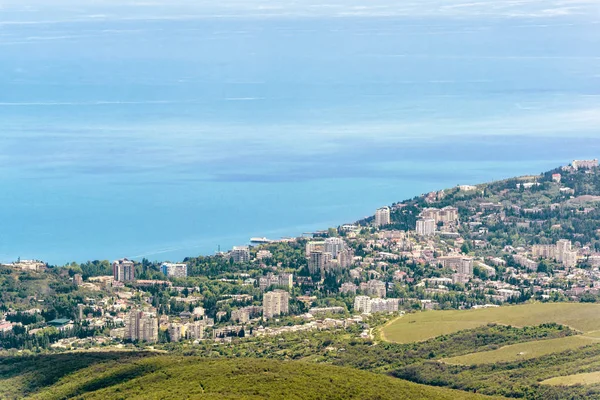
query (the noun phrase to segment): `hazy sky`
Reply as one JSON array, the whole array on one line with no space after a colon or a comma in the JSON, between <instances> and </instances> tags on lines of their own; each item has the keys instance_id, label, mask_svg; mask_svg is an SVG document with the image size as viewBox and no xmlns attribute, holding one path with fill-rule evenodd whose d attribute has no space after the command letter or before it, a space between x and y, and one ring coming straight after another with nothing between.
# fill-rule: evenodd
<instances>
[{"instance_id":1,"label":"hazy sky","mask_svg":"<svg viewBox=\"0 0 600 400\"><path fill-rule=\"evenodd\" d=\"M356 16L472 16L539 17L574 15L598 16L599 7L597 0L508 0L500 1L478 0L463 1L449 0L404 0L400 1L380 0L328 0L324 1L306 0L235 0L203 1L194 0L186 1L144 0L140 1L122 0L98 0L94 1L66 0L1 0L0 5L0 12L9 13L9 19L24 20L28 17L38 19L42 13L44 17L61 18L161 18L189 18L225 16L324 16L333 17Z\"/></svg>"}]
</instances>

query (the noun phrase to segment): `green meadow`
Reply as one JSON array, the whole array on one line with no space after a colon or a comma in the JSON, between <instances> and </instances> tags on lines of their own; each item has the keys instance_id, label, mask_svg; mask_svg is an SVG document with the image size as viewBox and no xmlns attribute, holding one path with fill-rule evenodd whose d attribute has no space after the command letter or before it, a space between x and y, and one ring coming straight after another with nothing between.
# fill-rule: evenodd
<instances>
[{"instance_id":1,"label":"green meadow","mask_svg":"<svg viewBox=\"0 0 600 400\"><path fill-rule=\"evenodd\" d=\"M524 360L535 358L549 354L575 349L592 344L596 344L600 343L600 331L589 334L565 337L553 339L539 340L521 343L505 346L495 350L480 352L445 359L441 360L449 364L471 365L486 364Z\"/></svg>"},{"instance_id":2,"label":"green meadow","mask_svg":"<svg viewBox=\"0 0 600 400\"><path fill-rule=\"evenodd\" d=\"M381 329L381 333L384 340L399 343L409 343L422 341L442 335L446 335L459 331L474 328L491 323L519 326L530 326L553 322L570 327L581 332L589 332L600 330L600 305L585 303L532 303L522 305L470 310L428 311L405 315L394 320Z\"/></svg>"}]
</instances>

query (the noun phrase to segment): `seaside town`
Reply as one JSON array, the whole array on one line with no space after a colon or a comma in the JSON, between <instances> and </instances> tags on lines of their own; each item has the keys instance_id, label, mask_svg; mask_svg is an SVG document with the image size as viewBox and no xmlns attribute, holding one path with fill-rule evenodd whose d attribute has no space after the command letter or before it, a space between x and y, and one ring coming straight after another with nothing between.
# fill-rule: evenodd
<instances>
[{"instance_id":1,"label":"seaside town","mask_svg":"<svg viewBox=\"0 0 600 400\"><path fill-rule=\"evenodd\" d=\"M35 260L19 260L1 266L0 349L9 351L38 350L58 351L94 347L161 346L181 342L196 344L204 342L223 343L238 339L276 336L291 332L333 330L356 325L359 337L370 338L369 320L374 314L396 316L421 310L489 308L535 300L542 302L600 302L600 170L597 160L577 160L568 165L543 174L477 185L461 185L379 208L371 217L301 237L276 240L256 238L251 246L242 245L212 256L186 258L180 262L157 262L125 259L54 266Z\"/></svg>"}]
</instances>

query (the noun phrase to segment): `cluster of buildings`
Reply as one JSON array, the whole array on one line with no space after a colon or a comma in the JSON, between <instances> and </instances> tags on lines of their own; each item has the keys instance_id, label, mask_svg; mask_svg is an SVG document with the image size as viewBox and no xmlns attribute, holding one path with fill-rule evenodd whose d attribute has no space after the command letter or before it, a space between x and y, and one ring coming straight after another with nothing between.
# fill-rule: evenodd
<instances>
[{"instance_id":1,"label":"cluster of buildings","mask_svg":"<svg viewBox=\"0 0 600 400\"><path fill-rule=\"evenodd\" d=\"M313 275L319 273L323 276L326 271L331 270L341 270L347 268L352 265L354 254L351 248L347 247L343 239L338 237L332 237L321 241L311 241L306 244L306 256L308 263L309 272Z\"/></svg>"},{"instance_id":2,"label":"cluster of buildings","mask_svg":"<svg viewBox=\"0 0 600 400\"><path fill-rule=\"evenodd\" d=\"M169 340L172 342L176 342L180 341L184 339L199 340L203 339L205 335L205 327L207 326L205 320L197 321L182 323L170 323L168 328L169 336Z\"/></svg>"},{"instance_id":3,"label":"cluster of buildings","mask_svg":"<svg viewBox=\"0 0 600 400\"><path fill-rule=\"evenodd\" d=\"M576 266L578 255L577 251L572 250L572 244L570 240L558 240L555 245L533 245L531 253L534 258L553 259L561 263L564 267L571 268Z\"/></svg>"},{"instance_id":4,"label":"cluster of buildings","mask_svg":"<svg viewBox=\"0 0 600 400\"><path fill-rule=\"evenodd\" d=\"M399 299L395 299L391 298L387 299L377 298L372 298L368 296L355 296L354 307L355 312L361 312L366 314L382 312L397 312L399 308Z\"/></svg>"},{"instance_id":5,"label":"cluster of buildings","mask_svg":"<svg viewBox=\"0 0 600 400\"><path fill-rule=\"evenodd\" d=\"M135 310L130 312L125 322L125 333L124 338L133 341L142 341L152 343L158 342L158 330L159 328L158 319L155 312L149 312L141 310Z\"/></svg>"},{"instance_id":6,"label":"cluster of buildings","mask_svg":"<svg viewBox=\"0 0 600 400\"><path fill-rule=\"evenodd\" d=\"M293 273L287 273L283 272L278 275L274 274L270 272L265 276L259 277L259 287L261 291L265 291L268 287L275 286L286 287L289 289L291 289L293 285Z\"/></svg>"},{"instance_id":7,"label":"cluster of buildings","mask_svg":"<svg viewBox=\"0 0 600 400\"><path fill-rule=\"evenodd\" d=\"M457 208L448 206L440 209L436 208L425 208L421 213L416 223L415 233L420 236L431 236L436 233L438 225L443 226L451 226L458 222L459 216Z\"/></svg>"},{"instance_id":8,"label":"cluster of buildings","mask_svg":"<svg viewBox=\"0 0 600 400\"><path fill-rule=\"evenodd\" d=\"M97 306L81 305L78 318L94 324L110 319L117 324L122 321L121 339L156 343L160 330L168 329L171 341L204 339L211 336L216 340L247 335L267 335L310 329L324 329L345 326L353 321L327 318L296 325L275 328L272 320L293 314L303 302L310 313L294 317L309 319L318 314L340 314L348 312L339 302L323 301L323 297L335 292L354 297L354 311L358 313L398 312L401 306L428 309L440 307L468 307L485 302L497 304L515 299L530 291L547 298L554 296L580 296L585 293L600 294L600 255L578 242L562 239L553 244L528 245L520 238L510 242L516 247L508 246L493 230L503 224L522 233L532 234L524 229L544 223L547 204L510 204L501 197L486 199L468 197L460 206L465 212L461 218L457 207L432 208L432 204L447 196L443 191L426 194L427 207L418 216L414 231L406 232L391 229L391 210L388 206L376 210L373 225L381 229L361 229L360 224L340 226L342 237L314 238L305 244L305 255L310 276L295 276L279 262L261 262L274 256L267 248L258 248L255 269L219 277L221 281L245 287L243 291L229 291L216 301L215 319L205 317L200 296L186 295L171 298L169 317L146 309L154 302L138 287L161 282L175 290L171 282L136 280L135 264L126 258L112 262L113 276L91 278L85 283L79 273L73 276L74 284L96 290L116 289L110 301L102 303L100 317L95 317ZM189 275L186 263L163 263L159 268L168 278L184 278ZM251 262L249 246L236 246L226 255L236 263ZM598 160L573 161L570 169L577 170L597 168ZM570 180L554 173L551 186L554 194L561 183ZM16 268L35 270L44 266L22 260ZM552 272L545 274L539 259L552 263ZM539 183L522 180L519 184L524 188L532 188ZM292 299L293 285L299 286L303 294ZM463 186L460 191L471 191L478 188ZM577 268L579 262L586 260L585 268ZM516 184L512 183L504 191L514 190ZM8 324L1 322L0 329L8 329ZM404 205L394 205L393 210L401 210ZM591 212L588 207L573 212ZM467 296L450 296L458 291ZM291 316L285 319L286 326L292 320ZM552 228L554 233L559 232L560 226ZM134 280L136 285L125 285Z\"/></svg>"},{"instance_id":9,"label":"cluster of buildings","mask_svg":"<svg viewBox=\"0 0 600 400\"><path fill-rule=\"evenodd\" d=\"M590 169L598 167L599 165L598 159L593 159L591 160L575 160L571 163L571 167L575 170Z\"/></svg>"},{"instance_id":10,"label":"cluster of buildings","mask_svg":"<svg viewBox=\"0 0 600 400\"><path fill-rule=\"evenodd\" d=\"M2 264L2 266L18 270L29 271L33 271L38 272L45 271L47 267L47 264L41 261L35 260L23 260L19 259L19 260L10 264Z\"/></svg>"},{"instance_id":11,"label":"cluster of buildings","mask_svg":"<svg viewBox=\"0 0 600 400\"><path fill-rule=\"evenodd\" d=\"M115 260L112 264L113 276L112 275L113 281L120 282L131 282L136 281L136 274L134 262L126 258ZM160 266L160 270L167 278L186 278L188 275L188 266L184 263L173 263L165 262ZM140 282L144 281L137 281Z\"/></svg>"},{"instance_id":12,"label":"cluster of buildings","mask_svg":"<svg viewBox=\"0 0 600 400\"><path fill-rule=\"evenodd\" d=\"M473 276L474 258L458 254L454 255L443 256L435 259L435 262L443 268L448 268L454 271L452 278L453 283L467 283Z\"/></svg>"},{"instance_id":13,"label":"cluster of buildings","mask_svg":"<svg viewBox=\"0 0 600 400\"><path fill-rule=\"evenodd\" d=\"M427 208L423 209L420 215L420 218L425 220L429 219L433 220L435 224L442 223L453 223L458 221L459 217L458 209L455 207L448 206L440 209L436 208Z\"/></svg>"},{"instance_id":14,"label":"cluster of buildings","mask_svg":"<svg viewBox=\"0 0 600 400\"><path fill-rule=\"evenodd\" d=\"M231 320L237 323L247 323L253 318L260 316L263 310L263 308L259 306L248 306L244 307L234 310L232 310L231 315Z\"/></svg>"}]
</instances>

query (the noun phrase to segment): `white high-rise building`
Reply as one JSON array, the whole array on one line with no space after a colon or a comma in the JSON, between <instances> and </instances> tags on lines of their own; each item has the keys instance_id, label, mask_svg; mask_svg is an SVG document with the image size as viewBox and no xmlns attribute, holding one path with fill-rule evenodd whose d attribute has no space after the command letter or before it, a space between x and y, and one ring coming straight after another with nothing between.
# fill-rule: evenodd
<instances>
[{"instance_id":1,"label":"white high-rise building","mask_svg":"<svg viewBox=\"0 0 600 400\"><path fill-rule=\"evenodd\" d=\"M331 237L333 238L327 238L325 241L325 252L332 254L332 258L337 259L337 254L345 249L345 243L343 239L335 237Z\"/></svg>"},{"instance_id":2,"label":"white high-rise building","mask_svg":"<svg viewBox=\"0 0 600 400\"><path fill-rule=\"evenodd\" d=\"M250 251L248 246L234 246L230 254L232 259L236 263L250 262Z\"/></svg>"},{"instance_id":3,"label":"white high-rise building","mask_svg":"<svg viewBox=\"0 0 600 400\"><path fill-rule=\"evenodd\" d=\"M170 277L183 278L187 277L187 265L183 263L176 264L172 263L163 263L161 266L161 271L165 276Z\"/></svg>"},{"instance_id":4,"label":"white high-rise building","mask_svg":"<svg viewBox=\"0 0 600 400\"><path fill-rule=\"evenodd\" d=\"M289 310L289 292L282 290L277 290L265 293L263 297L263 318L267 319L284 314L287 314Z\"/></svg>"},{"instance_id":5,"label":"white high-rise building","mask_svg":"<svg viewBox=\"0 0 600 400\"><path fill-rule=\"evenodd\" d=\"M375 226L378 227L389 225L391 223L390 214L390 209L388 206L377 209L375 215Z\"/></svg>"},{"instance_id":6,"label":"white high-rise building","mask_svg":"<svg viewBox=\"0 0 600 400\"><path fill-rule=\"evenodd\" d=\"M355 299L354 304L354 308L355 312L370 312L370 297L366 296L356 296Z\"/></svg>"},{"instance_id":7,"label":"white high-rise building","mask_svg":"<svg viewBox=\"0 0 600 400\"><path fill-rule=\"evenodd\" d=\"M356 296L354 304L354 308L355 312L362 312L367 314L379 312L394 312L398 311L399 307L399 299L378 299L380 298L373 299L367 296Z\"/></svg>"},{"instance_id":8,"label":"white high-rise building","mask_svg":"<svg viewBox=\"0 0 600 400\"><path fill-rule=\"evenodd\" d=\"M558 241L556 245L556 257L557 261L561 262L565 267L575 267L577 263L577 251L572 251L572 245L570 240L563 239Z\"/></svg>"},{"instance_id":9,"label":"white high-rise building","mask_svg":"<svg viewBox=\"0 0 600 400\"><path fill-rule=\"evenodd\" d=\"M577 257L578 255L576 251L569 251L564 253L562 263L565 267L570 268L574 268L577 264Z\"/></svg>"},{"instance_id":10,"label":"white high-rise building","mask_svg":"<svg viewBox=\"0 0 600 400\"><path fill-rule=\"evenodd\" d=\"M417 235L425 236L429 236L434 234L436 229L436 224L435 219L429 218L425 219L421 219L417 220L416 227L416 231Z\"/></svg>"},{"instance_id":11,"label":"white high-rise building","mask_svg":"<svg viewBox=\"0 0 600 400\"><path fill-rule=\"evenodd\" d=\"M342 269L347 268L352 265L353 261L353 253L352 249L346 249L344 250L339 252L337 256L337 261Z\"/></svg>"}]
</instances>

